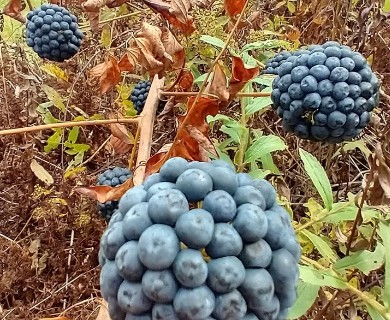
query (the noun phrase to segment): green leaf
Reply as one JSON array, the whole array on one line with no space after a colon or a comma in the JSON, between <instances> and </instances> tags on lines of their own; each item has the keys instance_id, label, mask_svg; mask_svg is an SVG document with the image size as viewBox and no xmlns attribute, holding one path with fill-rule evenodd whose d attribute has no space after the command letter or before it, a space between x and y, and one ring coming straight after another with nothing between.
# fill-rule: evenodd
<instances>
[{"instance_id":1,"label":"green leaf","mask_svg":"<svg viewBox=\"0 0 390 320\"><path fill-rule=\"evenodd\" d=\"M109 49L111 45L111 28L109 24L106 24L103 28L101 35L101 43L104 48Z\"/></svg>"},{"instance_id":2,"label":"green leaf","mask_svg":"<svg viewBox=\"0 0 390 320\"><path fill-rule=\"evenodd\" d=\"M291 308L288 315L288 319L296 319L304 315L310 308L316 300L320 286L304 282L299 280L297 290L297 299Z\"/></svg>"},{"instance_id":3,"label":"green leaf","mask_svg":"<svg viewBox=\"0 0 390 320\"><path fill-rule=\"evenodd\" d=\"M47 153L48 153L57 148L61 142L61 138L63 133L63 129L59 129L61 130L56 130L53 135L48 138L47 143L44 147L44 151Z\"/></svg>"},{"instance_id":4,"label":"green leaf","mask_svg":"<svg viewBox=\"0 0 390 320\"><path fill-rule=\"evenodd\" d=\"M48 98L53 104L55 106L60 110L63 112L65 111L65 106L63 102L63 100L61 96L56 90L51 87L47 85L44 84L41 86Z\"/></svg>"},{"instance_id":5,"label":"green leaf","mask_svg":"<svg viewBox=\"0 0 390 320\"><path fill-rule=\"evenodd\" d=\"M383 12L386 13L390 12L390 0L385 0L383 8Z\"/></svg>"},{"instance_id":6,"label":"green leaf","mask_svg":"<svg viewBox=\"0 0 390 320\"><path fill-rule=\"evenodd\" d=\"M299 153L302 160L304 164L304 167L306 171L313 183L321 197L324 203L325 207L329 210L331 210L333 204L333 200L332 189L328 178L326 173L324 169L315 157L303 149L299 148Z\"/></svg>"},{"instance_id":7,"label":"green leaf","mask_svg":"<svg viewBox=\"0 0 390 320\"><path fill-rule=\"evenodd\" d=\"M373 308L370 304L366 303L366 307L368 312L372 319L373 320L386 320L377 310Z\"/></svg>"},{"instance_id":8,"label":"green leaf","mask_svg":"<svg viewBox=\"0 0 390 320\"><path fill-rule=\"evenodd\" d=\"M269 135L267 136L262 136L255 140L250 147L246 150L244 158L244 162L247 163L258 160L262 157L271 152L283 150L287 148L286 144L284 143L282 139L274 135Z\"/></svg>"},{"instance_id":9,"label":"green leaf","mask_svg":"<svg viewBox=\"0 0 390 320\"><path fill-rule=\"evenodd\" d=\"M257 169L249 171L249 175L254 179L263 179L268 175L272 173L270 170Z\"/></svg>"},{"instance_id":10,"label":"green leaf","mask_svg":"<svg viewBox=\"0 0 390 320\"><path fill-rule=\"evenodd\" d=\"M201 35L199 40L217 47L221 49L224 47L225 43L224 41L216 37L211 36L207 35Z\"/></svg>"},{"instance_id":11,"label":"green leaf","mask_svg":"<svg viewBox=\"0 0 390 320\"><path fill-rule=\"evenodd\" d=\"M246 113L248 116L253 114L263 109L272 104L272 101L270 97L259 97L253 99L252 103L249 104L245 107Z\"/></svg>"},{"instance_id":12,"label":"green leaf","mask_svg":"<svg viewBox=\"0 0 390 320\"><path fill-rule=\"evenodd\" d=\"M331 248L328 244L328 243L323 240L320 236L318 236L307 230L302 230L301 232L310 240L322 256L327 259L331 262L335 262L338 258L334 251Z\"/></svg>"},{"instance_id":13,"label":"green leaf","mask_svg":"<svg viewBox=\"0 0 390 320\"><path fill-rule=\"evenodd\" d=\"M287 41L281 40L268 39L270 40L258 41L247 44L242 48L241 52L243 52L251 50L262 50L262 51L275 49L280 48L286 48L284 49L290 48L291 44Z\"/></svg>"},{"instance_id":14,"label":"green leaf","mask_svg":"<svg viewBox=\"0 0 390 320\"><path fill-rule=\"evenodd\" d=\"M69 132L67 142L70 144L74 144L77 140L79 133L79 129L81 129L77 126L73 127L72 128Z\"/></svg>"},{"instance_id":15,"label":"green leaf","mask_svg":"<svg viewBox=\"0 0 390 320\"><path fill-rule=\"evenodd\" d=\"M261 76L252 80L253 83L255 83L269 87L272 87L272 83L275 77L273 75L272 77L268 76Z\"/></svg>"},{"instance_id":16,"label":"green leaf","mask_svg":"<svg viewBox=\"0 0 390 320\"><path fill-rule=\"evenodd\" d=\"M295 13L296 9L294 4L292 2L288 1L287 3L287 7L290 13Z\"/></svg>"},{"instance_id":17,"label":"green leaf","mask_svg":"<svg viewBox=\"0 0 390 320\"><path fill-rule=\"evenodd\" d=\"M250 129L246 128L240 124L236 123L238 124L230 124L229 126L223 125L221 126L220 131L225 133L230 137L232 138L235 143L239 144L241 143L241 139L245 133L245 131L249 130Z\"/></svg>"},{"instance_id":18,"label":"green leaf","mask_svg":"<svg viewBox=\"0 0 390 320\"><path fill-rule=\"evenodd\" d=\"M379 225L378 233L381 238L382 239L385 250L384 257L385 255L385 270L384 291L384 295L383 299L386 307L390 309L390 226L389 222L385 222L381 221Z\"/></svg>"},{"instance_id":19,"label":"green leaf","mask_svg":"<svg viewBox=\"0 0 390 320\"><path fill-rule=\"evenodd\" d=\"M207 76L207 74L203 74L194 80L194 84L196 84L204 82ZM209 79L212 79L213 75L213 72L212 72L209 77Z\"/></svg>"},{"instance_id":20,"label":"green leaf","mask_svg":"<svg viewBox=\"0 0 390 320\"><path fill-rule=\"evenodd\" d=\"M341 259L334 264L334 269L339 272L341 272L347 269L358 269L366 275L368 275L370 272L379 268L383 265L385 256L385 248L381 243L377 243L376 249L372 252L367 250L364 250L352 253L352 254Z\"/></svg>"},{"instance_id":21,"label":"green leaf","mask_svg":"<svg viewBox=\"0 0 390 320\"><path fill-rule=\"evenodd\" d=\"M327 286L339 289L346 289L345 281L339 278L335 272L329 269L325 270L318 270L311 266L303 266L299 266L300 279L305 282L315 285L323 286Z\"/></svg>"}]
</instances>

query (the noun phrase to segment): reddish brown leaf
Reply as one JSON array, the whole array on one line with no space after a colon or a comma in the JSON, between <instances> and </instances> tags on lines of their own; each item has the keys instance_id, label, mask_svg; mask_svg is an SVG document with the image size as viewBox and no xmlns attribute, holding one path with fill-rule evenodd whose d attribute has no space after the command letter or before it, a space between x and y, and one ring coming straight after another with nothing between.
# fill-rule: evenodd
<instances>
[{"instance_id":1,"label":"reddish brown leaf","mask_svg":"<svg viewBox=\"0 0 390 320\"><path fill-rule=\"evenodd\" d=\"M88 19L90 23L91 30L94 31L98 30L99 27L100 11L96 12L86 12L88 17Z\"/></svg>"},{"instance_id":2,"label":"reddish brown leaf","mask_svg":"<svg viewBox=\"0 0 390 320\"><path fill-rule=\"evenodd\" d=\"M111 144L117 154L122 154L128 152L132 147L134 143L133 142L129 135L127 130L125 126L122 124L114 123L116 124L111 124L110 127L112 135L110 141ZM111 119L114 116L110 116Z\"/></svg>"},{"instance_id":3,"label":"reddish brown leaf","mask_svg":"<svg viewBox=\"0 0 390 320\"><path fill-rule=\"evenodd\" d=\"M246 68L242 59L238 57L233 57L232 75L230 80L228 89L230 94L229 101L233 100L238 92L240 92L248 81L252 79L258 75L259 71L259 67Z\"/></svg>"},{"instance_id":4,"label":"reddish brown leaf","mask_svg":"<svg viewBox=\"0 0 390 320\"><path fill-rule=\"evenodd\" d=\"M218 63L217 63L214 69L213 77L211 81L209 83L205 91L207 93L215 95L219 97L221 101L225 102L228 101L229 97L229 92L227 88L227 79L225 74L220 64Z\"/></svg>"},{"instance_id":5,"label":"reddish brown leaf","mask_svg":"<svg viewBox=\"0 0 390 320\"><path fill-rule=\"evenodd\" d=\"M130 48L122 57L119 62L118 64L120 71L126 71L131 72L134 70L135 66L135 61L134 56L139 54L138 50L132 50L131 52Z\"/></svg>"},{"instance_id":6,"label":"reddish brown leaf","mask_svg":"<svg viewBox=\"0 0 390 320\"><path fill-rule=\"evenodd\" d=\"M189 124L189 125L186 126L186 128L192 138L194 138L205 151L217 157L218 157L218 154L214 146L208 137L202 133L199 129Z\"/></svg>"},{"instance_id":7,"label":"reddish brown leaf","mask_svg":"<svg viewBox=\"0 0 390 320\"><path fill-rule=\"evenodd\" d=\"M226 11L230 17L233 17L239 14L240 14L244 7L247 0L224 0L224 7Z\"/></svg>"},{"instance_id":8,"label":"reddish brown leaf","mask_svg":"<svg viewBox=\"0 0 390 320\"><path fill-rule=\"evenodd\" d=\"M119 83L120 79L120 70L118 64L118 62L115 57L109 56L105 62L98 65L91 69L89 73L91 77L95 77L99 78L100 90L101 94L105 93Z\"/></svg>"},{"instance_id":9,"label":"reddish brown leaf","mask_svg":"<svg viewBox=\"0 0 390 320\"><path fill-rule=\"evenodd\" d=\"M163 15L164 18L170 23L178 28L183 34L187 36L192 34L196 29L194 24L193 17L189 13L191 6L190 2L187 0L173 0L169 3L158 0L144 0L143 2L156 11Z\"/></svg>"},{"instance_id":10,"label":"reddish brown leaf","mask_svg":"<svg viewBox=\"0 0 390 320\"><path fill-rule=\"evenodd\" d=\"M191 96L188 101L188 107L186 115L180 120L180 124L175 138L170 149L167 153L158 153L147 161L145 174L146 176L159 170L163 163L170 158L179 156L191 160L205 161L205 148L210 149L210 145L207 145L205 142L208 138L209 127L205 120L206 116L211 115L215 115L219 112L220 102L218 99L212 99L204 97L201 97L196 104L194 103L196 98ZM200 138L203 134L204 138ZM195 128L196 130L196 137L195 134ZM189 130L190 127L191 133Z\"/></svg>"},{"instance_id":11,"label":"reddish brown leaf","mask_svg":"<svg viewBox=\"0 0 390 320\"><path fill-rule=\"evenodd\" d=\"M181 75L180 79L178 81L178 89L181 91L187 91L191 90L194 82L194 77L191 71L187 70L184 70Z\"/></svg>"},{"instance_id":12,"label":"reddish brown leaf","mask_svg":"<svg viewBox=\"0 0 390 320\"><path fill-rule=\"evenodd\" d=\"M83 194L89 197L102 203L109 201L118 200L122 197L125 192L134 186L133 180L134 179L130 178L118 187L102 186L80 187L75 188L75 191L81 194Z\"/></svg>"},{"instance_id":13,"label":"reddish brown leaf","mask_svg":"<svg viewBox=\"0 0 390 320\"><path fill-rule=\"evenodd\" d=\"M22 8L21 0L10 0L4 8L3 11L3 13L14 19L24 23L26 22L26 18L21 14Z\"/></svg>"}]
</instances>

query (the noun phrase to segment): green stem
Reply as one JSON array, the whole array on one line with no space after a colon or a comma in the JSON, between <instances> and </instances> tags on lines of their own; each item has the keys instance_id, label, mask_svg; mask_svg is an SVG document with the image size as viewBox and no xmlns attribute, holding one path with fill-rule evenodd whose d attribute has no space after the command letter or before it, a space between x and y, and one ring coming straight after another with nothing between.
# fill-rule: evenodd
<instances>
[{"instance_id":1,"label":"green stem","mask_svg":"<svg viewBox=\"0 0 390 320\"><path fill-rule=\"evenodd\" d=\"M386 308L377 301L365 293L356 288L349 283L344 280L343 278L334 276L336 277L334 278L339 280L343 282L348 290L355 295L361 300L367 304L368 304L381 314L386 320L390 320L390 313L388 313ZM316 261L313 260L303 255L301 259L305 264L313 266L320 270L329 270L323 266Z\"/></svg>"},{"instance_id":2,"label":"green stem","mask_svg":"<svg viewBox=\"0 0 390 320\"><path fill-rule=\"evenodd\" d=\"M244 157L246 148L247 148L249 137L247 134L249 132L249 128L248 131L245 131L241 138L242 139L242 143L240 143L238 150L238 172L243 172L245 168ZM246 129L247 121L246 116L245 105L242 100L241 98L241 115L240 122L242 126Z\"/></svg>"}]
</instances>

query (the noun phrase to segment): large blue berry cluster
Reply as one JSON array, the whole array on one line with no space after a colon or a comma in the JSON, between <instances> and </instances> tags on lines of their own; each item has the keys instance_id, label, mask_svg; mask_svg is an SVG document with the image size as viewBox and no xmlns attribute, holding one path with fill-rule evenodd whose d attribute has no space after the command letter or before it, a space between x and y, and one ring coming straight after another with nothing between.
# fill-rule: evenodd
<instances>
[{"instance_id":1,"label":"large blue berry cluster","mask_svg":"<svg viewBox=\"0 0 390 320\"><path fill-rule=\"evenodd\" d=\"M365 58L359 53L353 51L348 47L333 41L329 41L322 45L313 45L308 47L307 51L298 55L293 55L279 65L276 77L273 82L272 101L279 117L283 118L283 126L286 131L292 132L300 138L318 141L325 141L334 143L352 140L369 124L372 110L379 104L379 81L377 77L372 71Z\"/></svg>"},{"instance_id":2,"label":"large blue berry cluster","mask_svg":"<svg viewBox=\"0 0 390 320\"><path fill-rule=\"evenodd\" d=\"M172 158L161 167L160 172L150 175L142 184L127 191L120 200L119 209L113 216L101 239L99 257L102 268L100 276L101 294L108 303L108 309L112 320L146 319L151 320L281 320L286 319L289 309L296 300L296 286L299 274L298 268L301 252L287 211L276 203L276 192L270 183L263 179L254 180L246 173L236 173L233 167L220 159L209 162L188 162L182 158Z\"/></svg>"},{"instance_id":3,"label":"large blue berry cluster","mask_svg":"<svg viewBox=\"0 0 390 320\"><path fill-rule=\"evenodd\" d=\"M44 4L27 14L26 28L27 46L32 47L39 57L54 61L61 62L74 56L78 51L84 36L78 26L76 16L72 14L66 9L60 6L53 4Z\"/></svg>"},{"instance_id":4,"label":"large blue berry cluster","mask_svg":"<svg viewBox=\"0 0 390 320\"><path fill-rule=\"evenodd\" d=\"M111 168L113 169L108 169L101 174L99 176L97 180L97 185L105 185L115 187L122 184L126 181L131 178L132 175L130 170L127 168L117 167ZM114 212L118 209L118 205L119 201L108 201L104 203L97 202L98 208L100 215L109 221Z\"/></svg>"}]
</instances>

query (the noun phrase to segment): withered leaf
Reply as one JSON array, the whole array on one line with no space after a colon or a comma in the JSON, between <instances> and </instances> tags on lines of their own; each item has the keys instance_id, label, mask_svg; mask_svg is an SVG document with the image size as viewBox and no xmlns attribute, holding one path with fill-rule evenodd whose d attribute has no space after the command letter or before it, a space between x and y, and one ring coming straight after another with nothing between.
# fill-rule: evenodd
<instances>
[{"instance_id":1,"label":"withered leaf","mask_svg":"<svg viewBox=\"0 0 390 320\"><path fill-rule=\"evenodd\" d=\"M21 10L22 12L22 5L21 0L10 0L5 6L3 10L3 13L16 20L21 21L19 22L24 23L26 22L26 18L22 15Z\"/></svg>"},{"instance_id":2,"label":"withered leaf","mask_svg":"<svg viewBox=\"0 0 390 320\"><path fill-rule=\"evenodd\" d=\"M230 17L233 17L241 13L244 7L247 0L224 0L224 8Z\"/></svg>"},{"instance_id":3,"label":"withered leaf","mask_svg":"<svg viewBox=\"0 0 390 320\"><path fill-rule=\"evenodd\" d=\"M181 75L178 81L178 89L181 91L188 91L192 89L194 81L194 77L191 71L187 70L184 70L181 74Z\"/></svg>"},{"instance_id":4,"label":"withered leaf","mask_svg":"<svg viewBox=\"0 0 390 320\"><path fill-rule=\"evenodd\" d=\"M208 136L203 134L200 130L190 124L186 126L186 128L192 138L194 138L205 151L217 157L218 157L218 154L214 146L208 137Z\"/></svg>"},{"instance_id":5,"label":"withered leaf","mask_svg":"<svg viewBox=\"0 0 390 320\"><path fill-rule=\"evenodd\" d=\"M215 66L212 80L209 83L205 90L205 93L207 93L215 95L219 97L221 101L225 101L224 102L228 101L229 97L229 92L227 88L227 79L225 74L220 64L218 62Z\"/></svg>"},{"instance_id":6,"label":"withered leaf","mask_svg":"<svg viewBox=\"0 0 390 320\"><path fill-rule=\"evenodd\" d=\"M112 135L110 139L110 143L114 150L116 154L123 154L128 152L132 149L133 145L131 144L126 143L122 140Z\"/></svg>"},{"instance_id":7,"label":"withered leaf","mask_svg":"<svg viewBox=\"0 0 390 320\"><path fill-rule=\"evenodd\" d=\"M96 66L90 70L89 75L93 77L99 78L100 90L101 94L104 94L118 84L120 80L120 71L117 59L110 55L106 61Z\"/></svg>"},{"instance_id":8,"label":"withered leaf","mask_svg":"<svg viewBox=\"0 0 390 320\"><path fill-rule=\"evenodd\" d=\"M170 23L178 28L184 35L188 36L192 34L196 29L194 23L193 16L189 15L189 11L191 7L189 0L173 0L169 3L159 0L144 0L143 2L156 11L161 14Z\"/></svg>"},{"instance_id":9,"label":"withered leaf","mask_svg":"<svg viewBox=\"0 0 390 320\"><path fill-rule=\"evenodd\" d=\"M207 115L215 115L219 112L220 102L218 99L212 99L201 96L195 105L196 97L190 97L188 100L188 106L186 115L181 118L179 127L176 135L171 147L167 153L158 153L149 159L146 164L145 177L159 170L163 163L170 158L178 156L191 160L196 160L200 161L204 160L205 156L204 150L206 146L204 143L205 139L208 139L208 135L209 127L205 120ZM197 131L196 140L194 137L194 127ZM201 134L205 136L201 141L200 137ZM192 136L188 129L188 128L192 129ZM201 146L200 140L203 144Z\"/></svg>"},{"instance_id":10,"label":"withered leaf","mask_svg":"<svg viewBox=\"0 0 390 320\"><path fill-rule=\"evenodd\" d=\"M185 50L177 40L176 38L168 28L162 27L161 41L166 52L169 55L170 59L166 55L165 59L164 64L166 68L177 69L184 67L186 57L185 56Z\"/></svg>"},{"instance_id":11,"label":"withered leaf","mask_svg":"<svg viewBox=\"0 0 390 320\"><path fill-rule=\"evenodd\" d=\"M237 94L237 93L241 91L247 82L257 76L259 72L259 67L246 68L242 59L238 57L234 56L233 58L232 73L231 79L230 79L228 88L230 96L229 97L229 101L233 100Z\"/></svg>"},{"instance_id":12,"label":"withered leaf","mask_svg":"<svg viewBox=\"0 0 390 320\"><path fill-rule=\"evenodd\" d=\"M131 177L122 184L118 186L114 187L107 186L101 185L103 186L80 187L75 188L75 191L81 194L83 194L89 197L102 203L115 200L119 200L124 194L128 190L134 186L133 178Z\"/></svg>"}]
</instances>

